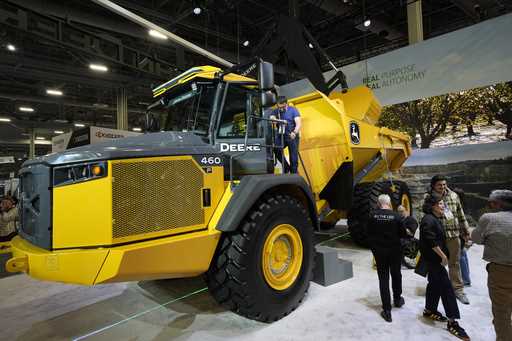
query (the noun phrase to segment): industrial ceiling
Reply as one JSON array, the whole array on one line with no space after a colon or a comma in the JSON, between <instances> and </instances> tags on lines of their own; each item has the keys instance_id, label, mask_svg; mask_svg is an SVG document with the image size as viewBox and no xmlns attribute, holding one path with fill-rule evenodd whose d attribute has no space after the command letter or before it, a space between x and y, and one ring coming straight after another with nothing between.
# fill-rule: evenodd
<instances>
[{"instance_id":1,"label":"industrial ceiling","mask_svg":"<svg viewBox=\"0 0 512 341\"><path fill-rule=\"evenodd\" d=\"M39 138L36 153L43 154L50 151L49 140L58 133L74 129L76 124L94 125L115 128L116 116L116 93L122 87L128 95L129 128L136 127L151 98L151 88L194 65L215 64L205 58L163 39L148 34L148 30L112 13L91 1L23 0L5 0L0 3L0 118L7 118L10 122L0 121L0 156L15 156L16 164L0 165L0 179L5 177L27 157L30 132L33 128ZM292 0L286 1L256 0L154 0L150 1L112 0L117 4L159 25L163 28L234 63L245 61L261 48L259 43L281 14L296 17L307 29L339 67L407 45L407 0ZM427 39L512 11L512 0L422 0L424 36ZM278 81L285 82L301 77L299 72L283 58L278 63ZM91 63L106 66L108 70L91 69ZM362 24L367 20L371 20L369 27Z\"/></svg>"}]
</instances>

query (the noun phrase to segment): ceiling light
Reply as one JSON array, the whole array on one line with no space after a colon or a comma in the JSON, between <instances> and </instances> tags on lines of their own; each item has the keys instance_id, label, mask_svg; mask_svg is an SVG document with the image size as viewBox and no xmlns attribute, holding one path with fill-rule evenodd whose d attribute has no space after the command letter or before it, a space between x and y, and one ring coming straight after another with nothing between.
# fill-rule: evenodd
<instances>
[{"instance_id":1,"label":"ceiling light","mask_svg":"<svg viewBox=\"0 0 512 341\"><path fill-rule=\"evenodd\" d=\"M108 67L104 65L100 64L90 64L89 67L92 70L97 71L104 72L108 71Z\"/></svg>"},{"instance_id":2,"label":"ceiling light","mask_svg":"<svg viewBox=\"0 0 512 341\"><path fill-rule=\"evenodd\" d=\"M308 46L310 49L313 49L314 47L312 43L309 43Z\"/></svg>"},{"instance_id":3,"label":"ceiling light","mask_svg":"<svg viewBox=\"0 0 512 341\"><path fill-rule=\"evenodd\" d=\"M371 21L370 19L366 19L363 23L363 24L365 27L369 27L371 25Z\"/></svg>"},{"instance_id":4,"label":"ceiling light","mask_svg":"<svg viewBox=\"0 0 512 341\"><path fill-rule=\"evenodd\" d=\"M36 140L45 140L45 137L41 137L40 136L36 137Z\"/></svg>"},{"instance_id":5,"label":"ceiling light","mask_svg":"<svg viewBox=\"0 0 512 341\"><path fill-rule=\"evenodd\" d=\"M201 14L202 10L200 7L196 7L193 9L193 13L196 15L197 15Z\"/></svg>"},{"instance_id":6,"label":"ceiling light","mask_svg":"<svg viewBox=\"0 0 512 341\"><path fill-rule=\"evenodd\" d=\"M94 107L103 108L108 108L109 106L108 104L100 103L94 103L93 105Z\"/></svg>"},{"instance_id":7,"label":"ceiling light","mask_svg":"<svg viewBox=\"0 0 512 341\"><path fill-rule=\"evenodd\" d=\"M0 122L11 122L11 119L7 118L0 118Z\"/></svg>"},{"instance_id":8,"label":"ceiling light","mask_svg":"<svg viewBox=\"0 0 512 341\"><path fill-rule=\"evenodd\" d=\"M133 127L135 128L132 128L132 130L137 132L141 132L141 128L137 127Z\"/></svg>"},{"instance_id":9,"label":"ceiling light","mask_svg":"<svg viewBox=\"0 0 512 341\"><path fill-rule=\"evenodd\" d=\"M64 134L64 131L59 130L55 130L54 133L57 134Z\"/></svg>"},{"instance_id":10,"label":"ceiling light","mask_svg":"<svg viewBox=\"0 0 512 341\"><path fill-rule=\"evenodd\" d=\"M46 89L46 93L49 95L58 96L62 96L63 94L63 92L59 90L53 89Z\"/></svg>"},{"instance_id":11,"label":"ceiling light","mask_svg":"<svg viewBox=\"0 0 512 341\"><path fill-rule=\"evenodd\" d=\"M250 42L249 40L245 40L242 45L246 47L249 46Z\"/></svg>"},{"instance_id":12,"label":"ceiling light","mask_svg":"<svg viewBox=\"0 0 512 341\"><path fill-rule=\"evenodd\" d=\"M19 158L16 160L21 161L23 160L23 158Z\"/></svg>"},{"instance_id":13,"label":"ceiling light","mask_svg":"<svg viewBox=\"0 0 512 341\"><path fill-rule=\"evenodd\" d=\"M158 31L154 30L149 30L149 35L156 38L164 40L167 40L168 38L167 36Z\"/></svg>"},{"instance_id":14,"label":"ceiling light","mask_svg":"<svg viewBox=\"0 0 512 341\"><path fill-rule=\"evenodd\" d=\"M14 52L16 51L16 47L12 44L7 44L6 46L7 50L12 51L10 52Z\"/></svg>"},{"instance_id":15,"label":"ceiling light","mask_svg":"<svg viewBox=\"0 0 512 341\"><path fill-rule=\"evenodd\" d=\"M54 122L59 123L68 123L68 120L60 119L55 119Z\"/></svg>"},{"instance_id":16,"label":"ceiling light","mask_svg":"<svg viewBox=\"0 0 512 341\"><path fill-rule=\"evenodd\" d=\"M85 124L79 123L75 123L74 126L77 127L85 127Z\"/></svg>"},{"instance_id":17,"label":"ceiling light","mask_svg":"<svg viewBox=\"0 0 512 341\"><path fill-rule=\"evenodd\" d=\"M34 109L30 107L19 107L19 110L23 112L34 112Z\"/></svg>"}]
</instances>

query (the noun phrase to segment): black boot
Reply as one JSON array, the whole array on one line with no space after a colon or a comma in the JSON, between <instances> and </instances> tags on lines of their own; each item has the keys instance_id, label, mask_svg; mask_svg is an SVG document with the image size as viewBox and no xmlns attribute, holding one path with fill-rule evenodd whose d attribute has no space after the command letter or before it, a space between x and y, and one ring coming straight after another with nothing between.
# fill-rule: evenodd
<instances>
[{"instance_id":1,"label":"black boot","mask_svg":"<svg viewBox=\"0 0 512 341\"><path fill-rule=\"evenodd\" d=\"M383 310L381 313L382 318L386 321L388 322L392 322L392 320L391 311L387 310Z\"/></svg>"}]
</instances>

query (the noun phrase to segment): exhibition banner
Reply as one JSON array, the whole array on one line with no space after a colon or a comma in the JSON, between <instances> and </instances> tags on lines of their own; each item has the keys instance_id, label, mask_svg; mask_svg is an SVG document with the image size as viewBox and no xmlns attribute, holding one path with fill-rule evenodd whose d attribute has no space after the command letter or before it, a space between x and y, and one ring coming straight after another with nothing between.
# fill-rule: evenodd
<instances>
[{"instance_id":1,"label":"exhibition banner","mask_svg":"<svg viewBox=\"0 0 512 341\"><path fill-rule=\"evenodd\" d=\"M341 68L346 75L349 88L364 84L372 89L382 105L391 105L453 92L496 84L512 80L512 46L510 34L512 30L512 14L507 14L478 24L359 62ZM314 89L309 80L301 80L280 87L280 93L290 98L306 94ZM324 73L326 80L333 76L334 70Z\"/></svg>"},{"instance_id":2,"label":"exhibition banner","mask_svg":"<svg viewBox=\"0 0 512 341\"><path fill-rule=\"evenodd\" d=\"M14 163L15 162L14 160L14 156L0 156L0 164Z\"/></svg>"},{"instance_id":3,"label":"exhibition banner","mask_svg":"<svg viewBox=\"0 0 512 341\"><path fill-rule=\"evenodd\" d=\"M104 128L91 126L90 129L90 143L93 144L110 140L127 137L132 136L136 136L141 135L141 133L130 131L114 129Z\"/></svg>"},{"instance_id":4,"label":"exhibition banner","mask_svg":"<svg viewBox=\"0 0 512 341\"><path fill-rule=\"evenodd\" d=\"M60 152L71 148L103 142L110 140L132 136L142 135L141 133L129 131L113 129L92 126L90 127L86 127L72 132L59 135L52 138L52 152Z\"/></svg>"}]
</instances>

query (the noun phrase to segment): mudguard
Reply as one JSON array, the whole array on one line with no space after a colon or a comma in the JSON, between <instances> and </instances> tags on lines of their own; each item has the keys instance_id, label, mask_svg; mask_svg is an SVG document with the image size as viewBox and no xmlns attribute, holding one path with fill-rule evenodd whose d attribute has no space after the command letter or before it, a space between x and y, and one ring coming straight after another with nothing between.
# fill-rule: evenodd
<instances>
[{"instance_id":1,"label":"mudguard","mask_svg":"<svg viewBox=\"0 0 512 341\"><path fill-rule=\"evenodd\" d=\"M238 185L234 188L234 193L229 203L223 213L217 225L217 229L224 232L228 232L235 231L239 226L242 220L257 201L266 193L273 193L290 194L299 196L301 200L307 202L306 207L310 213L311 219L316 228L318 225L318 221L314 198L309 187L302 177L296 174L288 174L280 175L267 174L263 175L252 175L243 177Z\"/></svg>"}]
</instances>

